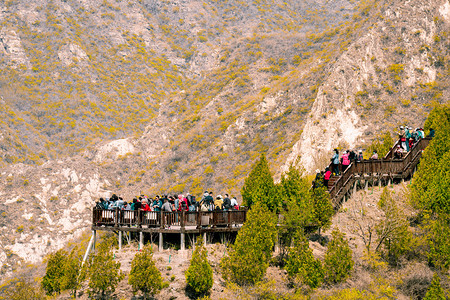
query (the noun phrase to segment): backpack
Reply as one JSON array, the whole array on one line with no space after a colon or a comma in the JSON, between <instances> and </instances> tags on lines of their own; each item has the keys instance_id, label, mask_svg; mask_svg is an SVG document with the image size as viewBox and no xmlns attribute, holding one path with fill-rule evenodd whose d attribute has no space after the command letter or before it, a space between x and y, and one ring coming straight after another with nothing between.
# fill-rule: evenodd
<instances>
[{"instance_id":1,"label":"backpack","mask_svg":"<svg viewBox=\"0 0 450 300\"><path fill-rule=\"evenodd\" d=\"M186 210L187 208L186 201L182 200L181 201L181 205L180 206L182 210Z\"/></svg>"}]
</instances>

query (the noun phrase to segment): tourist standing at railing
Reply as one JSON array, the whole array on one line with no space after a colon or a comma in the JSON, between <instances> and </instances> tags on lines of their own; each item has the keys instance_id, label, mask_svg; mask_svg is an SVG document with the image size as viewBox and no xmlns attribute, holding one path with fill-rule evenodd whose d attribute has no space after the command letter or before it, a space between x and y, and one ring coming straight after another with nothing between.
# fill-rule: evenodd
<instances>
[{"instance_id":1,"label":"tourist standing at railing","mask_svg":"<svg viewBox=\"0 0 450 300\"><path fill-rule=\"evenodd\" d=\"M206 206L207 206L209 211L213 211L214 209L214 202L213 193L211 190L208 195L208 196L205 197Z\"/></svg>"},{"instance_id":2,"label":"tourist standing at railing","mask_svg":"<svg viewBox=\"0 0 450 300\"><path fill-rule=\"evenodd\" d=\"M394 152L394 159L401 159L403 158L403 154L405 150L399 145L398 144Z\"/></svg>"},{"instance_id":3,"label":"tourist standing at railing","mask_svg":"<svg viewBox=\"0 0 450 300\"><path fill-rule=\"evenodd\" d=\"M215 202L214 200L214 210L222 210L223 203L223 199L221 195L218 195L216 198Z\"/></svg>"},{"instance_id":4,"label":"tourist standing at railing","mask_svg":"<svg viewBox=\"0 0 450 300\"><path fill-rule=\"evenodd\" d=\"M399 129L400 129L398 133L399 138L401 145L404 150L407 150L406 142L405 131L403 126L400 126Z\"/></svg>"},{"instance_id":5,"label":"tourist standing at railing","mask_svg":"<svg viewBox=\"0 0 450 300\"><path fill-rule=\"evenodd\" d=\"M345 152L343 153L341 158L342 162L342 172L343 174L349 165L350 163L350 157L349 159L350 152L348 149L347 151L343 151Z\"/></svg>"},{"instance_id":6,"label":"tourist standing at railing","mask_svg":"<svg viewBox=\"0 0 450 300\"><path fill-rule=\"evenodd\" d=\"M352 163L356 162L357 158L357 156L355 152L353 151L355 150L351 150L349 153L349 159L351 163Z\"/></svg>"},{"instance_id":7,"label":"tourist standing at railing","mask_svg":"<svg viewBox=\"0 0 450 300\"><path fill-rule=\"evenodd\" d=\"M131 209L130 203L124 202L123 210L125 210L130 211Z\"/></svg>"},{"instance_id":8,"label":"tourist standing at railing","mask_svg":"<svg viewBox=\"0 0 450 300\"><path fill-rule=\"evenodd\" d=\"M364 159L362 150L360 149L357 156L357 162L362 162Z\"/></svg>"},{"instance_id":9,"label":"tourist standing at railing","mask_svg":"<svg viewBox=\"0 0 450 300\"><path fill-rule=\"evenodd\" d=\"M164 212L172 212L172 206L167 198L164 199L164 204L162 205L161 210Z\"/></svg>"},{"instance_id":10,"label":"tourist standing at railing","mask_svg":"<svg viewBox=\"0 0 450 300\"><path fill-rule=\"evenodd\" d=\"M231 201L228 194L225 194L225 198L223 200L223 210L226 211L230 210L231 208Z\"/></svg>"},{"instance_id":11,"label":"tourist standing at railing","mask_svg":"<svg viewBox=\"0 0 450 300\"><path fill-rule=\"evenodd\" d=\"M151 209L149 205L148 206L148 201L145 197L142 201L142 204L141 209L144 211L151 211Z\"/></svg>"},{"instance_id":12,"label":"tourist standing at railing","mask_svg":"<svg viewBox=\"0 0 450 300\"><path fill-rule=\"evenodd\" d=\"M378 154L376 150L373 150L373 153L371 157L369 158L372 160L378 160L379 159Z\"/></svg>"},{"instance_id":13,"label":"tourist standing at railing","mask_svg":"<svg viewBox=\"0 0 450 300\"><path fill-rule=\"evenodd\" d=\"M158 212L161 211L162 203L162 202L159 197L160 196L156 196L154 201L153 202L153 210ZM164 201L168 198L166 197L165 196Z\"/></svg>"},{"instance_id":14,"label":"tourist standing at railing","mask_svg":"<svg viewBox=\"0 0 450 300\"><path fill-rule=\"evenodd\" d=\"M233 210L237 210L239 209L239 205L238 205L236 197L233 196L230 201L231 201L231 207Z\"/></svg>"},{"instance_id":15,"label":"tourist standing at railing","mask_svg":"<svg viewBox=\"0 0 450 300\"><path fill-rule=\"evenodd\" d=\"M337 149L335 147L334 152L334 153L331 159L333 169L333 173L336 175L339 175L339 153Z\"/></svg>"},{"instance_id":16,"label":"tourist standing at railing","mask_svg":"<svg viewBox=\"0 0 450 300\"><path fill-rule=\"evenodd\" d=\"M405 137L406 151L409 152L410 150L409 141L411 137L410 129L413 129L407 126L405 126Z\"/></svg>"}]
</instances>

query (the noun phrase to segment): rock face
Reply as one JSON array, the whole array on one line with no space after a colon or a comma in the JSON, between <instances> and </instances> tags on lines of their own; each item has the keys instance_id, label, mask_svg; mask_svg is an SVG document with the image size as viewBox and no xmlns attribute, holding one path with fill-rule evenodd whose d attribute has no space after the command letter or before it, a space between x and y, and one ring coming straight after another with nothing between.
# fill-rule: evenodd
<instances>
[{"instance_id":1,"label":"rock face","mask_svg":"<svg viewBox=\"0 0 450 300\"><path fill-rule=\"evenodd\" d=\"M364 2L354 9L348 1L333 1L320 17L306 12L308 6L322 1L294 1L286 7L275 1L270 9L252 3L245 6L234 1L219 3L215 1L143 1L139 3L84 1L53 1L53 5L43 6L35 0L0 9L0 20L11 20L18 28L2 27L0 31L0 62L5 71L0 74L0 129L0 262L2 274L8 274L26 261L35 262L89 229L92 207L96 199L116 193L128 200L140 193L150 194L190 192L199 196L204 190L239 195L240 189L256 158L265 152L276 178L300 155L301 165L308 172L328 164L332 148L364 148L380 133L394 130L399 125L422 126L432 102L448 100L448 51L449 3L445 0L426 1L422 0ZM348 21L325 30L323 20L311 21L335 14L335 19L329 18L330 22ZM352 19L344 16L347 11L355 14ZM321 27L318 33L310 34L315 26Z\"/></svg>"}]
</instances>

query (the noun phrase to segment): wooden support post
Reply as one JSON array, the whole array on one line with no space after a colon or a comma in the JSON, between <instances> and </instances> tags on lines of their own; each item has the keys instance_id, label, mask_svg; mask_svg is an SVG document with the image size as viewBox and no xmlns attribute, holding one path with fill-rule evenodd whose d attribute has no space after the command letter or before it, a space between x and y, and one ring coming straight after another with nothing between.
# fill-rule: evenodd
<instances>
[{"instance_id":1,"label":"wooden support post","mask_svg":"<svg viewBox=\"0 0 450 300\"><path fill-rule=\"evenodd\" d=\"M118 235L119 251L122 250L122 231L120 231L119 230Z\"/></svg>"},{"instance_id":2,"label":"wooden support post","mask_svg":"<svg viewBox=\"0 0 450 300\"><path fill-rule=\"evenodd\" d=\"M357 190L357 182L356 179L353 185L353 194L356 194Z\"/></svg>"},{"instance_id":3,"label":"wooden support post","mask_svg":"<svg viewBox=\"0 0 450 300\"><path fill-rule=\"evenodd\" d=\"M164 214L162 210L160 212L160 228L164 228L165 222L164 218Z\"/></svg>"},{"instance_id":4,"label":"wooden support post","mask_svg":"<svg viewBox=\"0 0 450 300\"><path fill-rule=\"evenodd\" d=\"M205 232L204 231L203 236L204 245L206 248L207 242L207 233Z\"/></svg>"},{"instance_id":5,"label":"wooden support post","mask_svg":"<svg viewBox=\"0 0 450 300\"><path fill-rule=\"evenodd\" d=\"M163 234L161 231L159 234L159 251L163 251Z\"/></svg>"},{"instance_id":6,"label":"wooden support post","mask_svg":"<svg viewBox=\"0 0 450 300\"><path fill-rule=\"evenodd\" d=\"M368 178L365 178L365 188L364 188L367 193L368 190Z\"/></svg>"},{"instance_id":7,"label":"wooden support post","mask_svg":"<svg viewBox=\"0 0 450 300\"><path fill-rule=\"evenodd\" d=\"M144 246L144 240L143 233L141 230L139 233L139 250L142 250Z\"/></svg>"}]
</instances>

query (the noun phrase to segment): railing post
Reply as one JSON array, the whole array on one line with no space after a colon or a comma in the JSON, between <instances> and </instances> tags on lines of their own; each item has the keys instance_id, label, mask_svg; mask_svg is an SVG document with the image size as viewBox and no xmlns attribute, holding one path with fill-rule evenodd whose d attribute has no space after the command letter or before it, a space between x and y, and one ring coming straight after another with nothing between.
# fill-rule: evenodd
<instances>
[{"instance_id":1,"label":"railing post","mask_svg":"<svg viewBox=\"0 0 450 300\"><path fill-rule=\"evenodd\" d=\"M202 213L199 209L199 212L198 210L196 216L197 218L197 229L201 228L201 221Z\"/></svg>"},{"instance_id":2,"label":"railing post","mask_svg":"<svg viewBox=\"0 0 450 300\"><path fill-rule=\"evenodd\" d=\"M138 214L137 227L143 227L141 226L142 220L141 220L142 218L142 213L141 209L138 209Z\"/></svg>"},{"instance_id":3,"label":"railing post","mask_svg":"<svg viewBox=\"0 0 450 300\"><path fill-rule=\"evenodd\" d=\"M227 213L227 227L230 227L228 228L232 227L231 220L231 215L232 211L230 210L228 210Z\"/></svg>"},{"instance_id":4,"label":"railing post","mask_svg":"<svg viewBox=\"0 0 450 300\"><path fill-rule=\"evenodd\" d=\"M117 206L115 209L115 221L114 219L115 223L114 226L117 227L118 227L119 217L119 209Z\"/></svg>"}]
</instances>

